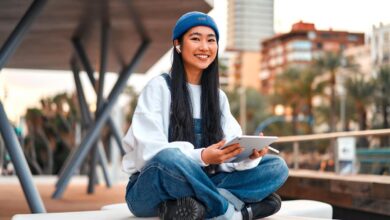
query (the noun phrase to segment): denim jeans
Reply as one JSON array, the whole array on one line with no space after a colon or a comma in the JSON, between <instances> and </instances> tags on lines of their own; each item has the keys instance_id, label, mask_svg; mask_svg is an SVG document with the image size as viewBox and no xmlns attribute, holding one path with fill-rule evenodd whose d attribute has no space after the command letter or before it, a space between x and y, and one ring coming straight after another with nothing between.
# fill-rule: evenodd
<instances>
[{"instance_id":1,"label":"denim jeans","mask_svg":"<svg viewBox=\"0 0 390 220\"><path fill-rule=\"evenodd\" d=\"M229 173L225 172L221 172L211 175L206 174L199 164L187 157L178 149L170 148L160 152L149 161L140 172L132 175L127 186L126 193L126 201L131 212L138 217L148 217L157 216L158 207L161 202L191 196L202 202L206 208L206 218L225 219L230 219L234 209L227 199L218 192L218 188L224 189L230 192L243 202L255 202L260 201L278 189L286 180L288 176L288 168L284 160L277 156L271 155L265 155L258 166L252 169L241 171L237 171Z\"/></svg>"}]
</instances>

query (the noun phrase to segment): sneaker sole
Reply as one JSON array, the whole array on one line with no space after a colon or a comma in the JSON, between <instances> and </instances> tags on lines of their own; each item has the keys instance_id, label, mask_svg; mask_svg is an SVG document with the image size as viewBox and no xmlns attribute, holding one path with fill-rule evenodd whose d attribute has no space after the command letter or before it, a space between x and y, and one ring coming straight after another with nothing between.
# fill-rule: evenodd
<instances>
[{"instance_id":1,"label":"sneaker sole","mask_svg":"<svg viewBox=\"0 0 390 220\"><path fill-rule=\"evenodd\" d=\"M165 220L201 220L204 218L205 210L203 206L197 201L194 198L190 197L186 197L173 201L166 201L161 204L159 208L159 215L160 219Z\"/></svg>"}]
</instances>

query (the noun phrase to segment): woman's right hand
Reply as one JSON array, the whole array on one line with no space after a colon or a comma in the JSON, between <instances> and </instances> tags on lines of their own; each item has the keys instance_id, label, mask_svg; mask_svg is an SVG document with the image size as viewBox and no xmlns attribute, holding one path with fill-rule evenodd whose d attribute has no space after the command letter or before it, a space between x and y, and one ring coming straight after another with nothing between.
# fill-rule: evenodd
<instances>
[{"instance_id":1,"label":"woman's right hand","mask_svg":"<svg viewBox=\"0 0 390 220\"><path fill-rule=\"evenodd\" d=\"M222 149L220 149L226 142L227 141L223 140L206 148L202 151L201 156L204 163L209 164L220 164L229 159L241 153L243 149L244 148L241 148L239 144L236 144L230 145Z\"/></svg>"}]
</instances>

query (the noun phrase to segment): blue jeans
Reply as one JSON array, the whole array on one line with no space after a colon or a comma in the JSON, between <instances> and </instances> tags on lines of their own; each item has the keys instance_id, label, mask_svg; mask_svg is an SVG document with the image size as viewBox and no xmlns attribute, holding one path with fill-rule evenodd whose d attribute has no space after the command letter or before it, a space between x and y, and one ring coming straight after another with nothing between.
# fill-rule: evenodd
<instances>
[{"instance_id":1,"label":"blue jeans","mask_svg":"<svg viewBox=\"0 0 390 220\"><path fill-rule=\"evenodd\" d=\"M271 155L265 155L258 166L252 169L241 171L237 171L229 173L225 172L221 172L211 175L206 174L199 164L185 156L180 150L172 148L163 150L150 160L140 172L131 176L126 191L126 201L131 212L138 217L148 217L157 216L158 207L161 202L191 196L202 202L206 208L206 218L225 219L229 219L233 213L234 209L227 199L218 192L218 188L226 189L243 202L255 202L260 201L278 189L286 180L288 176L288 168L284 160L277 156Z\"/></svg>"}]
</instances>

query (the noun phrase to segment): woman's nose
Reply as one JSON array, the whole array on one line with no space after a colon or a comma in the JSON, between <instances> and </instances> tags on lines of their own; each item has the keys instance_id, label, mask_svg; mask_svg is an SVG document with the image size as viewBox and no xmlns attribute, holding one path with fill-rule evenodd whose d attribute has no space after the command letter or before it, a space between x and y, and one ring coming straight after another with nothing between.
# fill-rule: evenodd
<instances>
[{"instance_id":1,"label":"woman's nose","mask_svg":"<svg viewBox=\"0 0 390 220\"><path fill-rule=\"evenodd\" d=\"M208 46L207 41L201 41L199 49L205 51L203 50L208 50Z\"/></svg>"}]
</instances>

